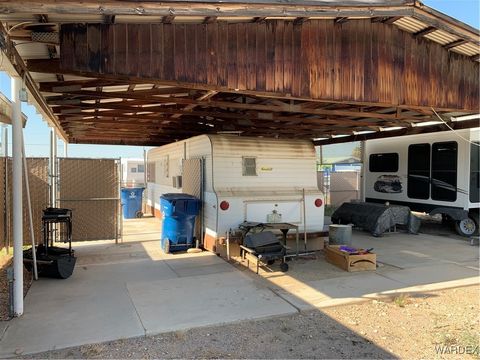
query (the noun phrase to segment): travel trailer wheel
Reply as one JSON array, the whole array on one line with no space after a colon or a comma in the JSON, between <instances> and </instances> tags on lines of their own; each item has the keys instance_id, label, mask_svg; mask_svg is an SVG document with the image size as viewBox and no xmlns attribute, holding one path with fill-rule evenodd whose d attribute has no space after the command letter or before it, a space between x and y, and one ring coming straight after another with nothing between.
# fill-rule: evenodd
<instances>
[{"instance_id":1,"label":"travel trailer wheel","mask_svg":"<svg viewBox=\"0 0 480 360\"><path fill-rule=\"evenodd\" d=\"M466 218L456 222L455 224L455 228L457 232L459 235L468 237L474 234L476 230L476 224L473 219L472 219L468 217Z\"/></svg>"}]
</instances>

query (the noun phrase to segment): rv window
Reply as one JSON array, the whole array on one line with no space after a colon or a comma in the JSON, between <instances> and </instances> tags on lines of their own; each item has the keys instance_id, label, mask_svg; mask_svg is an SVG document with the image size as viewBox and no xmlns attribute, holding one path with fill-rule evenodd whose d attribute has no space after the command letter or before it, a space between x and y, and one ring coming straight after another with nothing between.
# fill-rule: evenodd
<instances>
[{"instance_id":1,"label":"rv window","mask_svg":"<svg viewBox=\"0 0 480 360\"><path fill-rule=\"evenodd\" d=\"M431 183L431 197L433 200L448 201L455 201L457 197L457 142L442 142L432 144L432 160Z\"/></svg>"},{"instance_id":2,"label":"rv window","mask_svg":"<svg viewBox=\"0 0 480 360\"><path fill-rule=\"evenodd\" d=\"M399 164L399 157L397 153L380 153L378 154L371 154L369 158L369 172L397 172Z\"/></svg>"},{"instance_id":3,"label":"rv window","mask_svg":"<svg viewBox=\"0 0 480 360\"><path fill-rule=\"evenodd\" d=\"M132 167L134 168L131 168L131 173L136 173L137 172L137 168L136 167Z\"/></svg>"},{"instance_id":4,"label":"rv window","mask_svg":"<svg viewBox=\"0 0 480 360\"><path fill-rule=\"evenodd\" d=\"M144 166L143 164L139 164L137 167L137 172L140 173L144 173Z\"/></svg>"},{"instance_id":5,"label":"rv window","mask_svg":"<svg viewBox=\"0 0 480 360\"><path fill-rule=\"evenodd\" d=\"M255 176L257 175L256 170L256 158L252 157L243 157L242 160L243 165L242 174L244 176Z\"/></svg>"},{"instance_id":6,"label":"rv window","mask_svg":"<svg viewBox=\"0 0 480 360\"><path fill-rule=\"evenodd\" d=\"M471 203L475 203L479 202L480 192L480 146L479 148L480 143L476 142L471 144L470 170L470 195L469 195Z\"/></svg>"},{"instance_id":7,"label":"rv window","mask_svg":"<svg viewBox=\"0 0 480 360\"><path fill-rule=\"evenodd\" d=\"M408 170L407 193L409 198L422 199L429 199L430 195L430 144L413 144L408 147Z\"/></svg>"}]
</instances>

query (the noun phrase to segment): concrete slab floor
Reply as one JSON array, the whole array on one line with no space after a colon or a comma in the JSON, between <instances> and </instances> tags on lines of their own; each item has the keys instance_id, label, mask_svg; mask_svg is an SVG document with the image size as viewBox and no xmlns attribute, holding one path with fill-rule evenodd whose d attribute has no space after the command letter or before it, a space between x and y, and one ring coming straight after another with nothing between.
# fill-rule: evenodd
<instances>
[{"instance_id":1,"label":"concrete slab floor","mask_svg":"<svg viewBox=\"0 0 480 360\"><path fill-rule=\"evenodd\" d=\"M280 272L277 265L272 266L270 270L261 269L260 274L265 286L269 287L279 295L300 310L304 310L360 301L397 292L435 289L475 284L480 281L478 267L478 248L470 246L466 240L424 234L414 235L403 233L391 233L377 239L367 233L354 230L352 239L354 246L362 248L374 248L379 266L376 271L352 273L344 271L325 261L323 253L317 253L312 260L301 258L289 262L290 270L285 273Z\"/></svg>"},{"instance_id":2,"label":"concrete slab floor","mask_svg":"<svg viewBox=\"0 0 480 360\"><path fill-rule=\"evenodd\" d=\"M427 291L431 288L465 285L478 282L478 248L473 248L465 241L429 235L387 234L381 238L375 238L366 233L354 231L353 245L366 248L374 247L380 266L375 272L348 273L326 262L321 252L311 258L301 258L290 261L290 271L282 274L274 264L271 271L260 270L260 276L242 266L232 266L211 253L164 255L159 246L159 220L152 218L125 221L126 232L122 244L104 241L79 243L74 245L79 260L73 276L66 280L43 279L34 283L26 298L24 317L10 321L0 343L0 357L31 353L70 346L234 321L280 315L313 308L320 308L348 302L355 302L405 291Z\"/></svg>"},{"instance_id":3,"label":"concrete slab floor","mask_svg":"<svg viewBox=\"0 0 480 360\"><path fill-rule=\"evenodd\" d=\"M133 232L126 235L123 242L117 245L110 241L83 242L73 244L79 261L71 278L65 280L41 279L33 284L25 300L25 312L22 317L11 320L0 339L0 358L78 345L146 335L176 329L183 329L212 324L293 313L297 310L265 288L259 289L254 281L217 256L207 252L195 254L163 254L159 246L158 219L146 219L131 221L130 231L140 231L138 239ZM236 304L233 310L228 304Z\"/></svg>"}]
</instances>

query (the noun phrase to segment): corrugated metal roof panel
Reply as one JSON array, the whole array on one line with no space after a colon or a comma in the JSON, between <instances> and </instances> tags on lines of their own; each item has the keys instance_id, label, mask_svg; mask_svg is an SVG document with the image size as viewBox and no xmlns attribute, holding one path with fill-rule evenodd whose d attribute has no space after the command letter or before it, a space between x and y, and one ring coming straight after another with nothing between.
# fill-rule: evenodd
<instances>
[{"instance_id":1,"label":"corrugated metal roof panel","mask_svg":"<svg viewBox=\"0 0 480 360\"><path fill-rule=\"evenodd\" d=\"M23 59L49 59L49 53L46 45L42 43L26 42L16 42L16 48L18 52Z\"/></svg>"},{"instance_id":2,"label":"corrugated metal roof panel","mask_svg":"<svg viewBox=\"0 0 480 360\"><path fill-rule=\"evenodd\" d=\"M414 33L422 30L428 27L428 25L427 25L422 22L410 17L402 17L402 18L394 22L394 26L395 25L407 31L412 32Z\"/></svg>"},{"instance_id":3,"label":"corrugated metal roof panel","mask_svg":"<svg viewBox=\"0 0 480 360\"><path fill-rule=\"evenodd\" d=\"M117 91L120 92L127 91L128 89L128 85L116 85L112 86L105 86L103 89L104 92L113 92Z\"/></svg>"},{"instance_id":4,"label":"corrugated metal roof panel","mask_svg":"<svg viewBox=\"0 0 480 360\"><path fill-rule=\"evenodd\" d=\"M152 89L154 85L152 84L138 84L135 86L135 90L148 90Z\"/></svg>"},{"instance_id":5,"label":"corrugated metal roof panel","mask_svg":"<svg viewBox=\"0 0 480 360\"><path fill-rule=\"evenodd\" d=\"M450 43L459 39L457 37L446 32L442 30L438 30L424 36L427 38L443 45Z\"/></svg>"},{"instance_id":6,"label":"corrugated metal roof panel","mask_svg":"<svg viewBox=\"0 0 480 360\"><path fill-rule=\"evenodd\" d=\"M479 53L479 49L473 46L468 46L472 44L466 44L460 45L451 49L451 51L452 51L466 55L471 56L475 55Z\"/></svg>"}]
</instances>

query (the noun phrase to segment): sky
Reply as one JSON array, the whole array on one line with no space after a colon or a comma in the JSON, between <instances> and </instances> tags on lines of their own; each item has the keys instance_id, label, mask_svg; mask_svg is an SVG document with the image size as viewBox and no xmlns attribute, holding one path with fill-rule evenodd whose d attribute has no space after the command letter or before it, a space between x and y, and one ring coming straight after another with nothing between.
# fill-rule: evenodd
<instances>
[{"instance_id":1,"label":"sky","mask_svg":"<svg viewBox=\"0 0 480 360\"><path fill-rule=\"evenodd\" d=\"M24 135L26 147L26 155L40 157L49 155L50 147L49 143L50 135L50 129L38 114L33 106L22 103L22 111L28 118L27 125L24 130ZM424 4L466 23L476 28L480 28L480 0L423 0ZM100 158L110 158L129 157L142 158L144 147L132 146L85 145L77 144L68 144L68 157L75 157ZM330 146L329 153L333 156L338 156L341 154L350 153L356 144L342 144L342 146ZM10 81L8 76L4 73L0 72L0 91L10 99ZM58 148L57 152L58 156L63 156L63 145L62 141L58 141ZM8 125L9 136L11 136L11 129Z\"/></svg>"}]
</instances>

